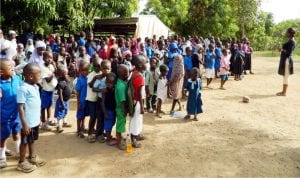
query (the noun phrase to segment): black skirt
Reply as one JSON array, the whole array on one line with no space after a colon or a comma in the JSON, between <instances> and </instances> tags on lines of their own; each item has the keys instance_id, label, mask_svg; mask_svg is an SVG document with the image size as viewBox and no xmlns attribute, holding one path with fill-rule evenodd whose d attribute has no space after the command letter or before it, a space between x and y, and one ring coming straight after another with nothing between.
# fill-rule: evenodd
<instances>
[{"instance_id":1,"label":"black skirt","mask_svg":"<svg viewBox=\"0 0 300 178\"><path fill-rule=\"evenodd\" d=\"M251 62L252 58L251 60L251 54L245 54L245 59L244 70L251 70Z\"/></svg>"}]
</instances>

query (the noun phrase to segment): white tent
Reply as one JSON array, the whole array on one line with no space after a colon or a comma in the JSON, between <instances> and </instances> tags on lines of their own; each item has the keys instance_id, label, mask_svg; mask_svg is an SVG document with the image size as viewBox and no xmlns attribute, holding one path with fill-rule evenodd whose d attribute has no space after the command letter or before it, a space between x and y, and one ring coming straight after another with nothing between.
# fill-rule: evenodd
<instances>
[{"instance_id":1,"label":"white tent","mask_svg":"<svg viewBox=\"0 0 300 178\"><path fill-rule=\"evenodd\" d=\"M171 31L170 30L157 16L153 15L139 15L138 18L137 27L135 32L135 36L137 37L141 37L143 39L146 37L151 37L151 39L153 35L156 35L158 37L162 36L167 37Z\"/></svg>"}]
</instances>

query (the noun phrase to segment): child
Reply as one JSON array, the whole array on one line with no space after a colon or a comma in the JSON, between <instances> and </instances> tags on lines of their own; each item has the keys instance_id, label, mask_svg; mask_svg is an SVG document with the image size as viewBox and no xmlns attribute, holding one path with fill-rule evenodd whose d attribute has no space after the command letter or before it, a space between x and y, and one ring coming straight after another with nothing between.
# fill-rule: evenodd
<instances>
[{"instance_id":1,"label":"child","mask_svg":"<svg viewBox=\"0 0 300 178\"><path fill-rule=\"evenodd\" d=\"M101 143L105 143L105 139L103 135L104 118L102 108L102 92L103 94L106 90L106 77L109 72L110 74L111 68L111 63L109 60L105 60L101 62L101 70L102 74L95 77L96 79L95 83L94 81L93 91L98 93L97 104L95 104L99 107L96 110L97 123L96 128L96 136L97 140ZM92 128L95 125L91 125Z\"/></svg>"},{"instance_id":2,"label":"child","mask_svg":"<svg viewBox=\"0 0 300 178\"><path fill-rule=\"evenodd\" d=\"M43 53L43 57L44 63L41 68L41 84L42 88L41 93L41 103L42 101L41 110L41 118L42 124L41 129L46 131L50 131L49 122L51 111L51 107L54 100L54 91L57 84L57 80L54 74L55 70L55 66L53 62L53 56L51 52L46 51ZM47 111L47 121L46 118L46 109Z\"/></svg>"},{"instance_id":3,"label":"child","mask_svg":"<svg viewBox=\"0 0 300 178\"><path fill-rule=\"evenodd\" d=\"M207 81L207 88L208 88L212 89L208 86L210 85L212 81L215 76L215 70L214 68L215 64L215 60L216 56L215 58L214 48L214 44L210 43L212 44L209 44L209 49L207 53L206 52L205 61L205 69Z\"/></svg>"},{"instance_id":4,"label":"child","mask_svg":"<svg viewBox=\"0 0 300 178\"><path fill-rule=\"evenodd\" d=\"M6 151L6 141L10 136L12 134L17 155L19 153L19 149L20 143L19 134L21 129L21 125L20 120L18 116L18 107L16 99L17 99L17 92L19 88L22 83L21 79L16 75L13 75L13 68L10 60L6 59L0 59L0 74L1 78L0 83L1 83L0 88L0 98L1 114L0 118L1 124L0 123L1 128L1 132L0 137L1 137L0 144L0 168L4 168L7 167L5 151Z\"/></svg>"},{"instance_id":5,"label":"child","mask_svg":"<svg viewBox=\"0 0 300 178\"><path fill-rule=\"evenodd\" d=\"M84 138L84 133L83 135L84 129L84 124L85 116L87 116L88 115L86 103L87 89L87 78L89 67L89 63L85 61L81 61L79 67L79 71L80 75L77 80L75 88L77 92L77 116L76 114L77 120L77 136L80 138Z\"/></svg>"},{"instance_id":6,"label":"child","mask_svg":"<svg viewBox=\"0 0 300 178\"><path fill-rule=\"evenodd\" d=\"M143 125L143 118L144 110L143 105L142 90L145 83L143 76L143 73L146 69L146 60L145 56L141 55L137 55L135 58L134 62L135 66L135 70L134 70L131 78L134 89L134 95L133 99L135 103L134 114L131 118L129 129L131 134L132 143L133 147L137 148L141 148L141 144L137 142L137 140L142 131Z\"/></svg>"},{"instance_id":7,"label":"child","mask_svg":"<svg viewBox=\"0 0 300 178\"><path fill-rule=\"evenodd\" d=\"M246 54L242 51L241 46L242 48L241 44L238 44L238 49L236 51L234 55L233 62L233 67L232 71L234 75L234 79L237 80L235 81L242 80L241 76L243 72L243 66L245 55Z\"/></svg>"},{"instance_id":8,"label":"child","mask_svg":"<svg viewBox=\"0 0 300 178\"><path fill-rule=\"evenodd\" d=\"M134 69L133 68L131 61L132 59L132 54L128 49L126 52L125 50L122 54L124 59L123 65L124 63L128 68L130 72Z\"/></svg>"},{"instance_id":9,"label":"child","mask_svg":"<svg viewBox=\"0 0 300 178\"><path fill-rule=\"evenodd\" d=\"M185 86L185 91L189 93L188 95L187 106L187 114L184 119L190 119L191 115L194 115L194 121L198 121L197 116L197 114L202 113L202 103L200 90L202 89L202 81L200 77L199 79L200 74L199 69L195 68L194 67L191 71L191 77L187 82Z\"/></svg>"},{"instance_id":10,"label":"child","mask_svg":"<svg viewBox=\"0 0 300 178\"><path fill-rule=\"evenodd\" d=\"M181 103L180 100L182 96L182 92L184 79L184 66L183 57L180 55L178 55L174 57L173 66L171 77L169 83L169 94L172 99L173 99L170 115L173 115L175 106L177 103L179 106L179 111L183 110L182 109Z\"/></svg>"},{"instance_id":11,"label":"child","mask_svg":"<svg viewBox=\"0 0 300 178\"><path fill-rule=\"evenodd\" d=\"M158 71L155 69L157 69L158 59L155 57L151 59L150 64L150 71L146 71L145 74L146 78L145 76L146 96L147 96L146 101L147 112L152 113L154 112L152 111L156 109L156 99L157 85L157 81L159 77Z\"/></svg>"},{"instance_id":12,"label":"child","mask_svg":"<svg viewBox=\"0 0 300 178\"><path fill-rule=\"evenodd\" d=\"M220 89L225 90L224 86L225 82L229 79L228 78L230 67L230 59L231 55L229 53L228 55L228 50L224 48L223 50L222 48L222 55L220 63L220 70L219 75L221 79L221 84Z\"/></svg>"},{"instance_id":13,"label":"child","mask_svg":"<svg viewBox=\"0 0 300 178\"><path fill-rule=\"evenodd\" d=\"M68 83L67 77L68 73L67 68L63 66L59 66L58 71L58 77L59 75L58 83L56 87L58 95L58 99L56 100L56 104L54 116L57 120L57 133L59 133L63 132L62 127L71 127L71 125L67 123L66 118L65 118L68 112L69 105L69 101L71 94L71 90Z\"/></svg>"},{"instance_id":14,"label":"child","mask_svg":"<svg viewBox=\"0 0 300 178\"><path fill-rule=\"evenodd\" d=\"M160 113L162 113L161 108L162 103L167 99L167 81L168 83L166 76L167 78L168 70L168 66L164 64L163 64L159 67L160 71L160 75L158 80L157 89L157 96L158 102L157 100L156 116L160 118L161 118Z\"/></svg>"},{"instance_id":15,"label":"child","mask_svg":"<svg viewBox=\"0 0 300 178\"><path fill-rule=\"evenodd\" d=\"M106 77L106 92L103 92L102 95L102 105L101 105L103 113L104 119L104 128L106 135L106 141L107 145L111 146L116 145L117 141L112 137L111 132L116 120L116 114L115 110L116 108L115 93L115 88L114 90L116 79L116 75L113 73L108 73Z\"/></svg>"},{"instance_id":16,"label":"child","mask_svg":"<svg viewBox=\"0 0 300 178\"><path fill-rule=\"evenodd\" d=\"M96 113L97 107L97 101L98 97L97 96L97 92L93 91L93 87L96 80L97 79L99 78L100 74L100 68L101 70L100 64L101 62L99 57L97 56L93 61L93 65L94 71L88 74L87 79L87 84L88 82L87 89L86 104L87 104L89 115L90 116L88 132L88 142L92 143L96 141L96 137L93 135L94 131L94 128L97 117Z\"/></svg>"},{"instance_id":17,"label":"child","mask_svg":"<svg viewBox=\"0 0 300 178\"><path fill-rule=\"evenodd\" d=\"M20 158L17 168L17 170L28 173L34 171L37 167L40 167L46 164L46 161L42 160L35 154L34 143L38 139L39 135L39 128L41 112L40 111L41 102L38 85L36 85L40 79L41 71L38 65L33 63L25 65L24 72L25 82L23 86L22 85L18 91L17 97L18 109L22 126L21 133ZM26 158L25 160L27 145L29 150L28 162Z\"/></svg>"},{"instance_id":18,"label":"child","mask_svg":"<svg viewBox=\"0 0 300 178\"><path fill-rule=\"evenodd\" d=\"M184 67L185 71L184 82L184 85L190 77L190 72L193 66L192 59L192 50L190 46L189 46L184 49L186 54L184 57Z\"/></svg>"},{"instance_id":19,"label":"child","mask_svg":"<svg viewBox=\"0 0 300 178\"><path fill-rule=\"evenodd\" d=\"M127 80L129 75L129 71L126 65L122 64L118 66L118 78L115 89L116 110L116 114L117 120L116 127L117 147L121 150L122 150L126 149L121 146L122 134L123 133L127 130L125 129L126 123L126 114L125 110L126 106L126 98L127 84Z\"/></svg>"}]
</instances>

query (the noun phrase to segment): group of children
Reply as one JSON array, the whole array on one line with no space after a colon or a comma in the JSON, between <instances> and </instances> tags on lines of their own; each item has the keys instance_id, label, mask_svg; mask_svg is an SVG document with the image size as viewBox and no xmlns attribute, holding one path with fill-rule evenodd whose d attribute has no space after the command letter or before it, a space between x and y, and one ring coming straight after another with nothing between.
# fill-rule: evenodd
<instances>
[{"instance_id":1,"label":"group of children","mask_svg":"<svg viewBox=\"0 0 300 178\"><path fill-rule=\"evenodd\" d=\"M67 120L67 116L69 108L69 103L72 93L76 93L77 99L77 136L84 139L87 132L87 141L91 143L98 141L124 150L125 146L123 137L126 132L126 119L129 115L129 130L132 146L136 148L142 147L140 141L145 138L142 134L143 126L143 112L154 113L160 119L164 113L161 107L168 97L173 100L170 115L174 114L176 103L182 109L180 99L184 96L188 96L186 109L187 113L184 119L198 120L197 115L203 112L201 99L202 79L200 71L204 65L207 82L207 87L210 88L213 78L220 77L221 81L220 89L225 89L224 85L231 73L235 75L235 79L239 78L241 74L235 72L235 64L232 69L232 63L236 64L240 57L242 68L244 58L239 46L233 44L223 48L220 40L209 37L205 39L199 38L179 38L175 36L171 38L145 38L146 44L144 44L141 39L103 38L98 43L90 32L85 39L85 33L81 32L77 42L72 35L67 43L62 43L60 36L43 41L36 41L34 50L30 53L26 52L27 60L21 59L23 66L18 68L18 56L10 59L1 59L1 88L0 92L1 104L1 147L0 168L6 167L5 142L12 133L16 148L16 152L20 154L18 169L24 172L30 172L46 163L34 153L34 141L38 139L39 127L46 131L52 130L50 126L56 126L57 133L63 132L63 127L71 127ZM51 120L51 107L54 101L55 92L58 97L56 101L54 114L55 120ZM29 158L25 159L27 145L29 150ZM116 138L113 137L112 130L115 125ZM85 124L85 119L89 115L88 125ZM14 68L21 72L14 72ZM17 137L21 132L21 138Z\"/></svg>"}]
</instances>

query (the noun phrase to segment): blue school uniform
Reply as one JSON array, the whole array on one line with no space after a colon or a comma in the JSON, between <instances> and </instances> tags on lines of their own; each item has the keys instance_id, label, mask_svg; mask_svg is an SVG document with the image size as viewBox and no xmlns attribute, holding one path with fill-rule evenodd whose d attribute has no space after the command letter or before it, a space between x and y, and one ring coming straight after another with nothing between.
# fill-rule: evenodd
<instances>
[{"instance_id":1,"label":"blue school uniform","mask_svg":"<svg viewBox=\"0 0 300 178\"><path fill-rule=\"evenodd\" d=\"M200 90L202 89L202 81L199 77L196 81L193 81L190 79L189 78L185 86L185 91L186 89L189 93L187 103L187 113L191 115L193 115L198 114L203 112L202 107L202 102Z\"/></svg>"},{"instance_id":2,"label":"blue school uniform","mask_svg":"<svg viewBox=\"0 0 300 178\"><path fill-rule=\"evenodd\" d=\"M189 56L185 55L184 58L184 63L185 71L190 71L192 68L193 67L192 60L191 56Z\"/></svg>"},{"instance_id":3,"label":"blue school uniform","mask_svg":"<svg viewBox=\"0 0 300 178\"><path fill-rule=\"evenodd\" d=\"M44 109L51 107L52 103L53 105L54 99L54 91L49 91L41 90L40 97L41 95L41 108Z\"/></svg>"},{"instance_id":4,"label":"blue school uniform","mask_svg":"<svg viewBox=\"0 0 300 178\"><path fill-rule=\"evenodd\" d=\"M213 53L213 52L208 51L206 54L205 59L205 68L208 69L216 69L214 68L215 66L215 57Z\"/></svg>"},{"instance_id":5,"label":"blue school uniform","mask_svg":"<svg viewBox=\"0 0 300 178\"><path fill-rule=\"evenodd\" d=\"M153 49L150 45L146 45L145 48L147 57L149 58L147 59L151 59L153 56Z\"/></svg>"},{"instance_id":6,"label":"blue school uniform","mask_svg":"<svg viewBox=\"0 0 300 178\"><path fill-rule=\"evenodd\" d=\"M75 88L77 92L80 92L79 99L80 108L77 108L77 119L82 120L80 119L84 119L85 116L88 116L87 108L86 106L86 102L87 88L87 77L82 75L78 77L77 82Z\"/></svg>"},{"instance_id":7,"label":"blue school uniform","mask_svg":"<svg viewBox=\"0 0 300 178\"><path fill-rule=\"evenodd\" d=\"M216 58L215 59L215 66L214 64L215 70L218 70L219 72L220 68L220 62L222 53L221 52L221 48L216 48L215 51Z\"/></svg>"},{"instance_id":8,"label":"blue school uniform","mask_svg":"<svg viewBox=\"0 0 300 178\"><path fill-rule=\"evenodd\" d=\"M57 84L56 89L58 89L62 91L62 95L63 103L61 102L61 98L58 98L56 101L55 111L54 116L58 120L65 118L68 112L69 106L69 101L71 94L71 88L69 86L69 81L65 80L67 79L63 79L58 81L58 86Z\"/></svg>"},{"instance_id":9,"label":"blue school uniform","mask_svg":"<svg viewBox=\"0 0 300 178\"><path fill-rule=\"evenodd\" d=\"M18 89L19 89L22 84L22 82L20 78L16 75L15 75L9 80L0 80L1 85L0 86L0 91L2 96L0 97L0 101L1 115L0 119L1 123L1 140L5 140L12 134L16 134L20 132L21 126L21 125L18 113L17 94Z\"/></svg>"}]
</instances>

